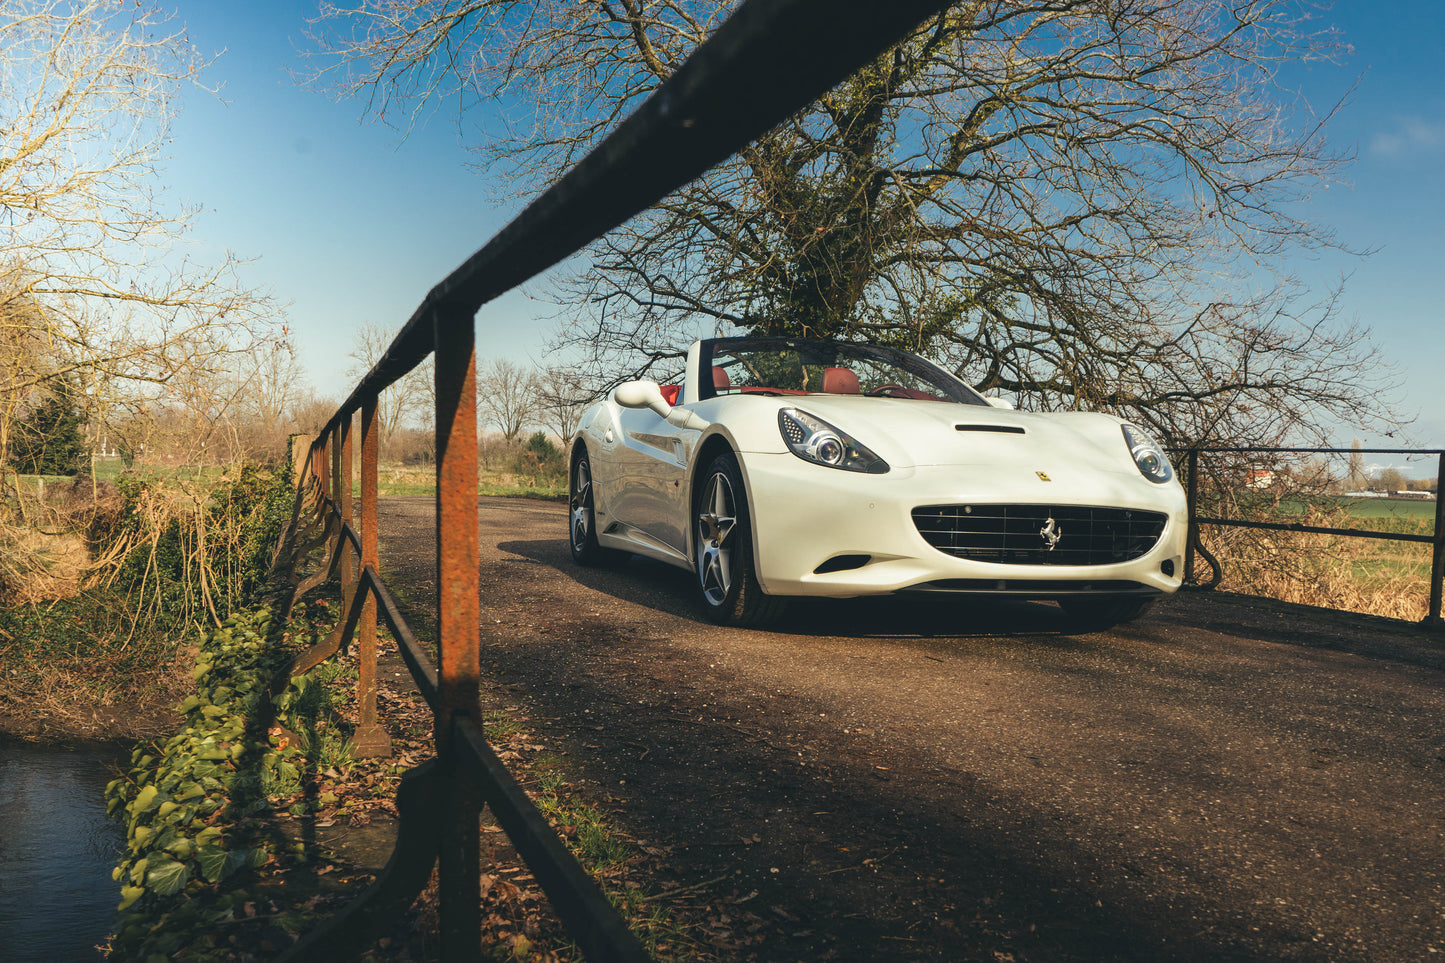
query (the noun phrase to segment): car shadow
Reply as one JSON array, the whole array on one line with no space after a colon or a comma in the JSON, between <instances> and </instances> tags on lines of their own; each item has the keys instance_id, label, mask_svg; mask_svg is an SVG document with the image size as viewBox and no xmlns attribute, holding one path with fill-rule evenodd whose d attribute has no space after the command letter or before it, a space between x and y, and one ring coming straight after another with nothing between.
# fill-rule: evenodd
<instances>
[{"instance_id":1,"label":"car shadow","mask_svg":"<svg viewBox=\"0 0 1445 963\"><path fill-rule=\"evenodd\" d=\"M1163 624L1210 632L1224 636L1298 648L1341 652L1372 660L1445 670L1445 633L1414 622L1362 613L1331 609L1218 590L1204 591L1184 590L1172 597L1167 608L1157 609L1155 617Z\"/></svg>"},{"instance_id":2,"label":"car shadow","mask_svg":"<svg viewBox=\"0 0 1445 963\"><path fill-rule=\"evenodd\" d=\"M759 631L806 636L831 637L926 639L996 637L1074 638L1092 634L1081 630L1053 603L959 595L918 594L842 599L792 598L784 616ZM499 549L555 569L561 575L588 588L659 612L709 625L697 600L694 578L688 571L635 555L610 566L582 567L572 562L565 538L500 541Z\"/></svg>"}]
</instances>

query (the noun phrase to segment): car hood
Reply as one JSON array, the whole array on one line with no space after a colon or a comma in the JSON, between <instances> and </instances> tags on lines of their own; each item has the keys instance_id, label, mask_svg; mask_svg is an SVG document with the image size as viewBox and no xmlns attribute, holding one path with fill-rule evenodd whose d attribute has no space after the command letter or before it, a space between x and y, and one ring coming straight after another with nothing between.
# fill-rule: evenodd
<instances>
[{"instance_id":1,"label":"car hood","mask_svg":"<svg viewBox=\"0 0 1445 963\"><path fill-rule=\"evenodd\" d=\"M1094 413L1035 413L987 407L915 400L825 395L791 398L788 405L812 414L841 429L895 467L956 466L1016 467L1039 473L1066 466L1075 470L1084 467L1139 476L1115 416Z\"/></svg>"}]
</instances>

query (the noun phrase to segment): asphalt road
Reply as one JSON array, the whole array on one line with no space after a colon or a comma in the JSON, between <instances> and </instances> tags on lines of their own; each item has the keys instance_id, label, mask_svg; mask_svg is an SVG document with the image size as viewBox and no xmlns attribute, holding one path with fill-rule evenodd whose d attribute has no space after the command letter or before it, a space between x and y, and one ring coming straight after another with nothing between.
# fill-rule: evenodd
<instances>
[{"instance_id":1,"label":"asphalt road","mask_svg":"<svg viewBox=\"0 0 1445 963\"><path fill-rule=\"evenodd\" d=\"M1159 960L1432 960L1445 952L1445 637L1395 622L1213 593L1179 594L1137 623L1106 633L1073 636L1054 605L894 599L796 603L783 623L767 631L724 630L700 620L688 573L638 559L608 570L576 569L566 551L564 505L487 498L482 501L483 677L494 705L521 709L544 741L560 749L574 778L647 848L662 855L675 880L713 899L735 956L760 959ZM422 606L432 579L430 499L383 501L383 568Z\"/></svg>"}]
</instances>

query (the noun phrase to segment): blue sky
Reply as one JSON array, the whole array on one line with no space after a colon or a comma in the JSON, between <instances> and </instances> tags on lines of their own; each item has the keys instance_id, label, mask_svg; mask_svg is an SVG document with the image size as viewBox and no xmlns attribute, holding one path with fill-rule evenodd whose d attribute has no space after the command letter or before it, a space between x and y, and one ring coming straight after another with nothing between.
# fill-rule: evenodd
<instances>
[{"instance_id":1,"label":"blue sky","mask_svg":"<svg viewBox=\"0 0 1445 963\"><path fill-rule=\"evenodd\" d=\"M206 78L223 86L220 100L192 91L176 124L166 179L175 197L205 207L195 236L205 251L229 250L253 259L244 276L288 304L288 322L314 386L340 399L351 387L344 374L353 331L366 321L393 328L409 317L429 289L495 233L520 207L470 169L447 117L439 114L405 138L382 125L362 123L359 103L333 101L295 82L290 71L304 69L305 20L315 10L314 0L289 0L244 4L192 0L179 6L179 16L202 55L224 51ZM1298 266L1302 275L1325 286L1346 272L1345 314L1371 328L1384 355L1400 366L1406 410L1420 413L1406 440L1412 445L1445 448L1445 269L1440 238L1445 226L1445 86L1438 74L1438 39L1445 30L1445 4L1432 0L1343 0L1325 18L1341 28L1355 52L1345 64L1299 68L1290 74L1321 111L1355 88L1329 129L1331 144L1358 154L1343 184L1315 194L1308 209L1352 248L1376 251L1369 259L1328 258ZM479 356L542 360L554 308L516 292L484 308L478 318ZM1402 440L1362 436L1368 446L1394 447Z\"/></svg>"}]
</instances>

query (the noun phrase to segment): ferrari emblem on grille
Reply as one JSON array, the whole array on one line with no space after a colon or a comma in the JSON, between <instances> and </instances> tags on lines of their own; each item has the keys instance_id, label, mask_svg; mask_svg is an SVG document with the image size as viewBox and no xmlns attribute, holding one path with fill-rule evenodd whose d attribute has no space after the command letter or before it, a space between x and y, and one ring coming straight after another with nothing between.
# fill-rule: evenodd
<instances>
[{"instance_id":1,"label":"ferrari emblem on grille","mask_svg":"<svg viewBox=\"0 0 1445 963\"><path fill-rule=\"evenodd\" d=\"M1036 471L1036 475L1044 482L1050 482L1051 480L1048 475L1044 472L1040 471Z\"/></svg>"},{"instance_id":2,"label":"ferrari emblem on grille","mask_svg":"<svg viewBox=\"0 0 1445 963\"><path fill-rule=\"evenodd\" d=\"M1055 549L1062 536L1062 532L1055 519L1049 517L1040 531L1040 535L1045 542L1047 551L1051 551Z\"/></svg>"}]
</instances>

